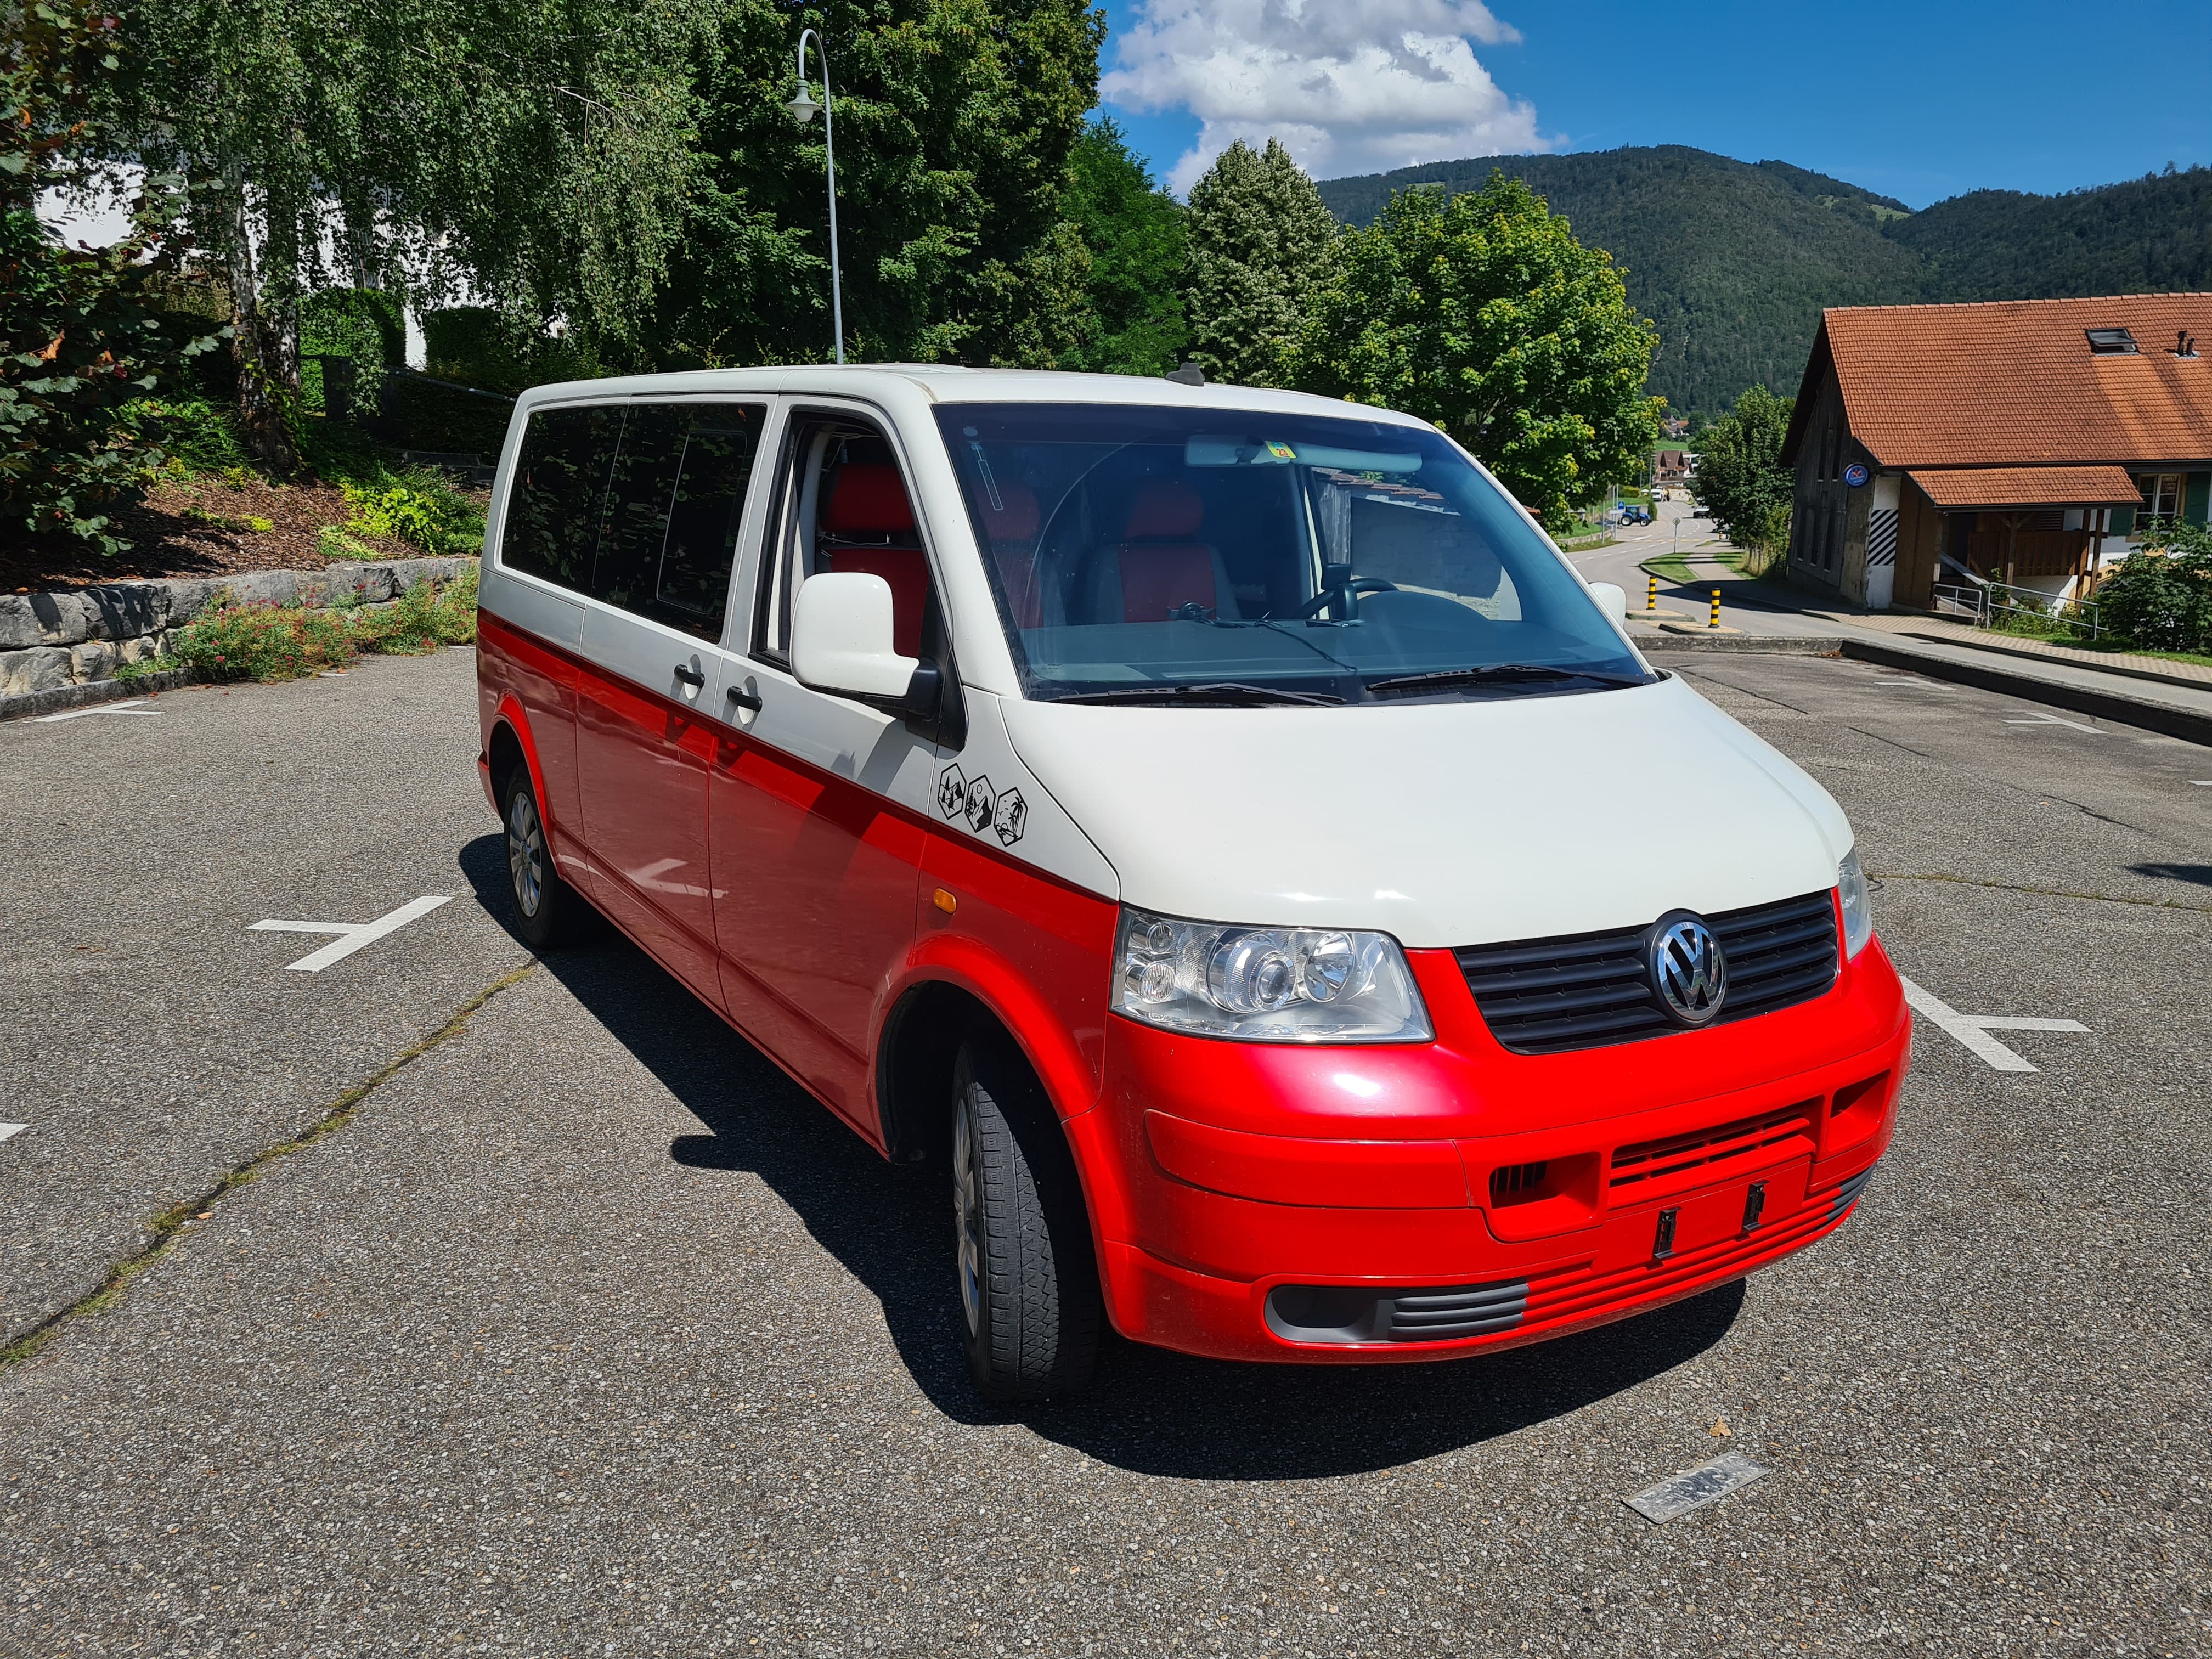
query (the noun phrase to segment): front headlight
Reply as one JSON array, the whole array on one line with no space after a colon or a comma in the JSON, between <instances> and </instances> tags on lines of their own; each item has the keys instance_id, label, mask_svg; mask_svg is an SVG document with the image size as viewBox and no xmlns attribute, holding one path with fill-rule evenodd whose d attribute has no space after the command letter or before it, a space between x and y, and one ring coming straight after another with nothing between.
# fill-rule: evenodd
<instances>
[{"instance_id":1,"label":"front headlight","mask_svg":"<svg viewBox=\"0 0 2212 1659\"><path fill-rule=\"evenodd\" d=\"M1856 847L1840 860L1838 879L1843 923L1845 958L1855 957L1874 935L1869 899L1869 887Z\"/></svg>"},{"instance_id":2,"label":"front headlight","mask_svg":"<svg viewBox=\"0 0 2212 1659\"><path fill-rule=\"evenodd\" d=\"M1433 1032L1402 952L1395 940L1381 933L1344 930L1261 928L1181 921L1124 908L1119 921L1112 1007L1127 1016L1167 1029L1254 1042L1407 1042L1431 1041Z\"/></svg>"}]
</instances>

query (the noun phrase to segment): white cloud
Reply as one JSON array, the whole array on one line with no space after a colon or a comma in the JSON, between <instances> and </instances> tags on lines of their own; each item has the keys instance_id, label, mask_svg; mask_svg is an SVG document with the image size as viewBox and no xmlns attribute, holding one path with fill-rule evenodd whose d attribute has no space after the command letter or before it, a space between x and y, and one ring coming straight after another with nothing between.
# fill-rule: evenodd
<instances>
[{"instance_id":1,"label":"white cloud","mask_svg":"<svg viewBox=\"0 0 2212 1659\"><path fill-rule=\"evenodd\" d=\"M1119 39L1115 68L1102 81L1104 100L1143 113L1187 108L1203 124L1197 142L1170 170L1170 186L1186 191L1219 152L1239 137L1256 145L1279 137L1310 174L1332 177L1460 157L1552 148L1538 133L1534 106L1504 94L1474 56L1474 46L1516 42L1520 34L1477 0L1138 0L1133 24Z\"/></svg>"}]
</instances>

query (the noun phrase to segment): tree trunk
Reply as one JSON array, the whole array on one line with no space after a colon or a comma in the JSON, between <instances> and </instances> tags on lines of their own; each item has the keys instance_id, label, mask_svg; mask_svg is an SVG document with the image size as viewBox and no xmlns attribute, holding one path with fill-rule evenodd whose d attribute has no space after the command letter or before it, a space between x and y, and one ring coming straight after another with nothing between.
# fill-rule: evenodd
<instances>
[{"instance_id":1,"label":"tree trunk","mask_svg":"<svg viewBox=\"0 0 2212 1659\"><path fill-rule=\"evenodd\" d=\"M220 228L232 304L232 349L238 380L238 422L247 453L281 476L293 472L299 461L286 416L287 393L280 343L272 338L252 248L242 168L234 162L225 166L221 183ZM292 387L296 388L296 324L293 331Z\"/></svg>"}]
</instances>

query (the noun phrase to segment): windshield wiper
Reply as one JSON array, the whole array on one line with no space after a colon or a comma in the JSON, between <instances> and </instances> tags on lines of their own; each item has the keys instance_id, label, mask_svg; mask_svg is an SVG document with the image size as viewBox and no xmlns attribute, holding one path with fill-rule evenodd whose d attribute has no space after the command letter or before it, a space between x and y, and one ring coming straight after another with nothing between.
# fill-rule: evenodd
<instances>
[{"instance_id":1,"label":"windshield wiper","mask_svg":"<svg viewBox=\"0 0 2212 1659\"><path fill-rule=\"evenodd\" d=\"M1610 686L1626 687L1649 684L1648 678L1623 677L1594 670L1534 664L1504 664L1483 665L1401 676L1371 682L1366 689L1370 692L1437 688L1498 679L1583 679Z\"/></svg>"},{"instance_id":2,"label":"windshield wiper","mask_svg":"<svg viewBox=\"0 0 2212 1659\"><path fill-rule=\"evenodd\" d=\"M1346 699L1331 695L1300 692L1239 682L1224 682L1198 684L1146 684L1070 696L1053 700L1063 703L1171 702L1188 702L1258 706L1273 704L1341 706Z\"/></svg>"}]
</instances>

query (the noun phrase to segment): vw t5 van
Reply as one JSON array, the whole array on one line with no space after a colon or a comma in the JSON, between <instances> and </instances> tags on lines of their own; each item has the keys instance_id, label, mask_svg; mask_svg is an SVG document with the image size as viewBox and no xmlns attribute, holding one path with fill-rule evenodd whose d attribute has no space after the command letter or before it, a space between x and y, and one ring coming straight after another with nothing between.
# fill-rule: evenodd
<instances>
[{"instance_id":1,"label":"vw t5 van","mask_svg":"<svg viewBox=\"0 0 2212 1659\"><path fill-rule=\"evenodd\" d=\"M1618 589L1585 586L1528 514L1463 450L1415 418L1288 393L1121 377L859 366L721 372L540 386L519 403L496 477L480 588L481 772L505 830L516 927L548 947L591 910L611 921L884 1156L949 1171L945 1267L981 1391L1019 1399L1079 1387L1104 1331L1205 1356L1312 1363L1436 1360L1557 1336L1693 1295L1808 1246L1845 1221L1891 1135L1910 1028L1844 814L1803 771L1636 652Z\"/></svg>"}]
</instances>

